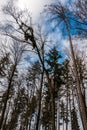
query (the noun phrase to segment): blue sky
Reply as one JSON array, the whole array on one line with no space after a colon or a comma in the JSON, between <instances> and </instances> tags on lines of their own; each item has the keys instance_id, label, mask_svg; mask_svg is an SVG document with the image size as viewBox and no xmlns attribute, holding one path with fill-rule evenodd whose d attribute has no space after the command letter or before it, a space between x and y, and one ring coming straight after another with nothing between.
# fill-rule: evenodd
<instances>
[{"instance_id":1,"label":"blue sky","mask_svg":"<svg viewBox=\"0 0 87 130\"><path fill-rule=\"evenodd\" d=\"M16 5L22 9L26 9L25 8L29 9L30 13L32 17L32 22L35 23L40 23L41 21L41 27L42 25L45 31L45 29L48 30L50 35L49 36L48 40L53 40L54 43L61 44L61 47L64 48L63 45L64 44L66 44L65 46L69 48L69 43L68 45L67 43L64 39L64 38L60 36L62 36L61 32L57 26L57 29L54 30L53 27L54 29L54 22L47 25L47 22L45 26L44 21L42 21L42 19L40 15L41 12L43 11L44 5L49 4L56 1L57 0L35 0L37 1L33 0L13 0L16 1ZM9 0L5 0L5 2L3 2L1 1L3 0L0 0L0 6L1 6L7 3L6 2L7 1ZM68 0L59 0L63 3L65 3L66 1L70 1ZM72 33L74 33L73 30ZM1 15L0 17L1 19Z\"/></svg>"}]
</instances>

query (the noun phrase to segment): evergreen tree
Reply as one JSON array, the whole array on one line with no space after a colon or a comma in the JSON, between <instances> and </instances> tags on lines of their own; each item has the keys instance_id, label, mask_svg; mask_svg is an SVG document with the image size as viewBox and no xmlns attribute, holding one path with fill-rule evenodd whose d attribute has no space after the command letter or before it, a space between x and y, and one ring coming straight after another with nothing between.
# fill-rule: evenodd
<instances>
[{"instance_id":1,"label":"evergreen tree","mask_svg":"<svg viewBox=\"0 0 87 130\"><path fill-rule=\"evenodd\" d=\"M52 117L52 121L54 128L53 126L53 130L55 130L55 111L56 113L55 108L55 102L56 98L59 98L59 90L62 84L63 84L62 73L62 64L59 63L59 61L62 57L59 52L56 48L57 47L53 47L47 55L46 60L47 68L48 72L51 77L50 81L51 83L51 87L50 85L51 89L51 93L50 91L51 95L51 105Z\"/></svg>"},{"instance_id":2,"label":"evergreen tree","mask_svg":"<svg viewBox=\"0 0 87 130\"><path fill-rule=\"evenodd\" d=\"M63 70L62 65L63 64L59 63L59 61L62 57L60 53L56 48L57 47L53 47L47 55L46 61L47 65L47 69L49 73L50 76L53 76L54 80L54 88L53 89L54 97L55 99L58 95L58 92L61 85L62 84L64 83L62 77L62 68Z\"/></svg>"}]
</instances>

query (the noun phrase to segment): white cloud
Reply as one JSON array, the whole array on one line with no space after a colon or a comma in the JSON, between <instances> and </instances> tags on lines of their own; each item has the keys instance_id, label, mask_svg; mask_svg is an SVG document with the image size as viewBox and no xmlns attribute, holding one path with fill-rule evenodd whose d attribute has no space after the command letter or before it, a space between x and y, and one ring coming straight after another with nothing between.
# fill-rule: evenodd
<instances>
[{"instance_id":1,"label":"white cloud","mask_svg":"<svg viewBox=\"0 0 87 130\"><path fill-rule=\"evenodd\" d=\"M39 16L42 11L44 7L44 5L49 4L53 1L51 0L35 0L37 1L33 0L18 0L18 4L20 8L21 7L23 9L25 8L29 9L30 13L31 13L33 18L34 18L34 21L38 16L39 18Z\"/></svg>"},{"instance_id":2,"label":"white cloud","mask_svg":"<svg viewBox=\"0 0 87 130\"><path fill-rule=\"evenodd\" d=\"M55 1L56 0L52 1L54 0L35 0L37 1L33 0L18 0L18 6L23 9L25 8L29 9L30 13L31 13L34 20L38 18L43 9L45 5L49 4ZM58 0L61 1L63 3L67 0Z\"/></svg>"}]
</instances>

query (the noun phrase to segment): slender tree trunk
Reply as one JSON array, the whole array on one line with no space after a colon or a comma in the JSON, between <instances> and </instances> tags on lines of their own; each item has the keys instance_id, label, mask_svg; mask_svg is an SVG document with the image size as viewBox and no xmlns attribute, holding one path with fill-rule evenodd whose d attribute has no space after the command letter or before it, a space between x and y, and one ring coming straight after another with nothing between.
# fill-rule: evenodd
<instances>
[{"instance_id":1,"label":"slender tree trunk","mask_svg":"<svg viewBox=\"0 0 87 130\"><path fill-rule=\"evenodd\" d=\"M69 97L69 102L70 114L70 121L71 125L70 123L71 129L72 130L72 123L71 112L71 107L72 109L71 103L70 94Z\"/></svg>"},{"instance_id":2,"label":"slender tree trunk","mask_svg":"<svg viewBox=\"0 0 87 130\"><path fill-rule=\"evenodd\" d=\"M50 83L51 87L50 85L51 89L50 87L51 91L51 104L52 116L52 130L55 130L55 102L54 93L55 89L54 86L55 88L54 83L54 79L55 78L51 77L51 85Z\"/></svg>"},{"instance_id":3,"label":"slender tree trunk","mask_svg":"<svg viewBox=\"0 0 87 130\"><path fill-rule=\"evenodd\" d=\"M28 130L31 130L31 123L32 117L30 117L28 128Z\"/></svg>"},{"instance_id":4,"label":"slender tree trunk","mask_svg":"<svg viewBox=\"0 0 87 130\"><path fill-rule=\"evenodd\" d=\"M44 73L44 44L42 40L42 39L41 37L42 45L42 56L41 60L42 66L42 71L41 80L40 87L39 100L38 110L37 119L36 126L36 130L38 130L39 126L40 117L41 113L41 106L42 92L43 83ZM40 59L40 54L39 57ZM38 51L38 48L37 49ZM38 52L39 54L39 51Z\"/></svg>"},{"instance_id":5,"label":"slender tree trunk","mask_svg":"<svg viewBox=\"0 0 87 130\"><path fill-rule=\"evenodd\" d=\"M52 130L55 130L55 102L52 96L52 105L51 103L52 107Z\"/></svg>"},{"instance_id":6,"label":"slender tree trunk","mask_svg":"<svg viewBox=\"0 0 87 130\"><path fill-rule=\"evenodd\" d=\"M64 130L64 118L63 120L63 130Z\"/></svg>"},{"instance_id":7,"label":"slender tree trunk","mask_svg":"<svg viewBox=\"0 0 87 130\"><path fill-rule=\"evenodd\" d=\"M59 100L57 103L57 130L60 130L60 111Z\"/></svg>"},{"instance_id":8,"label":"slender tree trunk","mask_svg":"<svg viewBox=\"0 0 87 130\"><path fill-rule=\"evenodd\" d=\"M66 130L68 130L68 89L67 87L67 92L66 103L67 103L66 106Z\"/></svg>"},{"instance_id":9,"label":"slender tree trunk","mask_svg":"<svg viewBox=\"0 0 87 130\"><path fill-rule=\"evenodd\" d=\"M39 126L40 117L41 111L41 101L42 97L41 99L42 95L42 90L43 82L44 70L42 73L40 88L39 98L39 102L38 111L37 117L36 128L36 130L38 130Z\"/></svg>"}]
</instances>

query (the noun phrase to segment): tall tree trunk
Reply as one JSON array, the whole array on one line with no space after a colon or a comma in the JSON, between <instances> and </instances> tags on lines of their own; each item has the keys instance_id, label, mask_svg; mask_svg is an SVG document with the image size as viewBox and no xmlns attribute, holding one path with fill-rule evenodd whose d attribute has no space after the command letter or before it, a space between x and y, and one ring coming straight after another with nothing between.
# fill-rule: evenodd
<instances>
[{"instance_id":1,"label":"tall tree trunk","mask_svg":"<svg viewBox=\"0 0 87 130\"><path fill-rule=\"evenodd\" d=\"M28 130L31 130L31 123L32 117L30 117L28 128Z\"/></svg>"},{"instance_id":2,"label":"tall tree trunk","mask_svg":"<svg viewBox=\"0 0 87 130\"><path fill-rule=\"evenodd\" d=\"M54 77L51 77L51 82L50 86L51 84L50 88L51 98L51 104L52 116L52 130L55 130L55 100L54 96L55 92L54 94L55 90L54 81Z\"/></svg>"},{"instance_id":3,"label":"tall tree trunk","mask_svg":"<svg viewBox=\"0 0 87 130\"><path fill-rule=\"evenodd\" d=\"M42 50L41 55L42 53L42 58L40 58L41 56L39 53L38 47L36 46L37 47L37 51L41 62L42 64L42 71L41 80L40 87L39 100L38 110L37 119L36 126L36 130L38 130L39 126L40 117L41 113L41 106L42 92L43 82L44 74L44 70L45 72L44 67L44 44L42 39L41 37L42 46Z\"/></svg>"},{"instance_id":4,"label":"tall tree trunk","mask_svg":"<svg viewBox=\"0 0 87 130\"><path fill-rule=\"evenodd\" d=\"M68 88L67 88L67 95L66 95L66 130L68 130ZM68 86L67 86L68 87Z\"/></svg>"},{"instance_id":5,"label":"tall tree trunk","mask_svg":"<svg viewBox=\"0 0 87 130\"><path fill-rule=\"evenodd\" d=\"M72 121L71 114L71 110L72 106L71 105L71 98L70 100L71 95L69 93L69 105L70 117L70 121L71 125L70 123L71 129L72 130Z\"/></svg>"},{"instance_id":6,"label":"tall tree trunk","mask_svg":"<svg viewBox=\"0 0 87 130\"><path fill-rule=\"evenodd\" d=\"M42 72L41 81L40 87L39 100L38 110L37 119L36 126L36 130L38 130L39 126L40 117L41 111L41 103L42 95L42 91L43 81L44 71Z\"/></svg>"},{"instance_id":7,"label":"tall tree trunk","mask_svg":"<svg viewBox=\"0 0 87 130\"><path fill-rule=\"evenodd\" d=\"M79 79L77 69L75 57L73 48L72 41L69 28L68 24L66 19L64 19L65 23L66 23L66 27L68 34L70 46L71 54L73 63L74 69L75 78L77 83L77 87L76 88L78 97L80 112L81 116L84 130L87 130L87 123L86 110L83 98L81 90L80 82Z\"/></svg>"},{"instance_id":8,"label":"tall tree trunk","mask_svg":"<svg viewBox=\"0 0 87 130\"><path fill-rule=\"evenodd\" d=\"M63 120L63 130L64 130L64 118Z\"/></svg>"},{"instance_id":9,"label":"tall tree trunk","mask_svg":"<svg viewBox=\"0 0 87 130\"><path fill-rule=\"evenodd\" d=\"M57 106L57 130L60 130L60 110L59 101L58 99Z\"/></svg>"}]
</instances>

